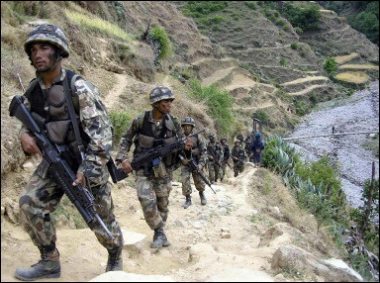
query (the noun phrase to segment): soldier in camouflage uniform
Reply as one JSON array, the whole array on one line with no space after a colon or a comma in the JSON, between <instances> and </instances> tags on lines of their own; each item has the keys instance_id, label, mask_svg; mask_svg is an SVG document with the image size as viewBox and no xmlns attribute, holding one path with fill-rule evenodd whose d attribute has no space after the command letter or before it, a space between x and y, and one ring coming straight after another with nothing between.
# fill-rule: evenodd
<instances>
[{"instance_id":1,"label":"soldier in camouflage uniform","mask_svg":"<svg viewBox=\"0 0 380 283\"><path fill-rule=\"evenodd\" d=\"M225 175L227 164L229 167L228 162L228 161L230 157L230 149L227 143L227 138L224 136L222 136L220 140L222 148L224 149L224 155L222 163L221 171L220 180L223 181Z\"/></svg>"},{"instance_id":2,"label":"soldier in camouflage uniform","mask_svg":"<svg viewBox=\"0 0 380 283\"><path fill-rule=\"evenodd\" d=\"M191 204L191 196L192 190L190 182L190 178L192 175L194 182L194 186L199 192L201 200L201 205L206 205L207 201L204 194L205 187L205 183L198 173L192 169L188 162L190 159L194 160L197 165L199 170L202 171L206 164L207 153L206 148L204 145L204 141L200 135L195 135L191 137L193 144L193 148L190 150L185 150L182 158L181 172L182 186L182 194L187 198L183 206L186 210ZM181 122L181 126L183 130L183 137L186 137L192 134L195 126L195 122L193 118L189 117L185 117Z\"/></svg>"},{"instance_id":3,"label":"soldier in camouflage uniform","mask_svg":"<svg viewBox=\"0 0 380 283\"><path fill-rule=\"evenodd\" d=\"M134 119L124 135L122 137L116 159L117 163L122 164L125 173L131 173L133 169L128 158L128 153L134 143L135 148L133 153L134 157L143 152L157 146L171 144L179 140L182 135L181 128L177 118L169 114L171 110L172 103L175 98L171 90L163 86L159 86L152 89L149 96L152 110L146 112L139 115ZM136 169L136 181L137 195L143 211L145 220L149 226L154 232L153 241L150 248L158 248L165 247L170 245L164 232L164 227L168 217L168 213L169 195L172 188L171 186L172 174L174 170L180 167L181 161L178 154L174 153L161 159L159 165L154 167L152 164L146 164ZM185 149L192 149L192 143L190 138L185 141Z\"/></svg>"},{"instance_id":4,"label":"soldier in camouflage uniform","mask_svg":"<svg viewBox=\"0 0 380 283\"><path fill-rule=\"evenodd\" d=\"M245 162L247 158L245 151L241 146L241 142L240 140L236 140L235 143L235 145L232 150L231 156L234 163L234 177L237 177L239 173L243 172L245 166Z\"/></svg>"},{"instance_id":5,"label":"soldier in camouflage uniform","mask_svg":"<svg viewBox=\"0 0 380 283\"><path fill-rule=\"evenodd\" d=\"M80 133L83 138L85 160L83 162L73 130L70 126L71 122L67 108L68 102L65 97L64 80L73 77L74 73L67 69L62 69L62 59L69 56L67 40L61 29L53 25L43 24L34 28L28 36L24 46L31 62L36 70L37 77L33 88L31 83L27 92L23 97L25 105L38 120L52 144L59 144L63 150L62 156L76 174L76 179L72 186L80 184L89 188L95 198L95 206L100 217L114 237L111 241L97 222L93 231L101 244L108 250L109 256L106 271L117 270L122 270L122 258L123 238L121 230L113 212L113 201L111 195L111 185L108 181L109 173L106 164L109 159L112 146L112 126L105 109L99 98L98 89L91 83L79 77L75 82L75 90L70 90L70 94L75 93L73 100L74 107L77 117ZM43 278L60 278L60 255L56 246L57 237L55 228L51 218L51 213L55 211L64 193L63 189L55 182L50 171L49 164L43 159L29 181L19 200L20 210L20 217L26 231L40 251L42 260L30 267L17 268L14 276L22 280L31 281ZM23 149L27 155L37 154L41 156L42 154L36 143L36 139L30 134L27 128L23 125L19 134Z\"/></svg>"},{"instance_id":6,"label":"soldier in camouflage uniform","mask_svg":"<svg viewBox=\"0 0 380 283\"><path fill-rule=\"evenodd\" d=\"M211 183L212 184L216 182L217 182L218 178L221 178L221 165L223 161L224 157L224 150L219 142L215 140L215 134L210 132L209 137L210 140L207 146L208 159L209 179ZM213 154L214 156L215 154L215 160L214 158Z\"/></svg>"}]
</instances>

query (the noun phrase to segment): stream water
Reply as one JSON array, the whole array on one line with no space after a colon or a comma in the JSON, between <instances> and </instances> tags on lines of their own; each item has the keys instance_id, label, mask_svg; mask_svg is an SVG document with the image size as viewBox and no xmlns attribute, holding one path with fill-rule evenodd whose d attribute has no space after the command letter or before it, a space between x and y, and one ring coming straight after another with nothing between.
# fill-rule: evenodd
<instances>
[{"instance_id":1,"label":"stream water","mask_svg":"<svg viewBox=\"0 0 380 283\"><path fill-rule=\"evenodd\" d=\"M361 197L364 184L367 179L371 179L372 173L372 163L375 162L375 178L379 178L379 158L373 155L372 151L364 148L363 145L371 140L379 131L379 81L371 83L365 90L358 91L346 98L321 103L311 114L305 116L304 119L287 138L292 138L289 142L297 151L301 153L304 160L312 162L327 154L331 160L337 162L342 183L342 188L346 195L348 203L353 207L357 207L362 205ZM326 137L315 137L319 135L327 135L332 134ZM293 139L299 137L305 137L306 135L310 138ZM343 133L351 133L353 134L339 135ZM332 135L333 127L335 135ZM369 132L365 134L359 132Z\"/></svg>"}]
</instances>

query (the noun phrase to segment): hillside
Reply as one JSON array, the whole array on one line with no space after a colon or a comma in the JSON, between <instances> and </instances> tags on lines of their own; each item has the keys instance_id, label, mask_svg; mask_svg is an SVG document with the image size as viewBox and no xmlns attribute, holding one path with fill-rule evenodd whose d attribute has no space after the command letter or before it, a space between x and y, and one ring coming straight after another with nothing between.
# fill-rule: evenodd
<instances>
[{"instance_id":1,"label":"hillside","mask_svg":"<svg viewBox=\"0 0 380 283\"><path fill-rule=\"evenodd\" d=\"M262 111L267 114L263 134L285 134L300 120L296 110L310 108L312 96L319 102L345 95L351 90L331 80L322 67L324 59L335 56L342 73L352 70L369 75L367 80L349 86L362 87L378 75L378 67L371 63L378 54L378 48L331 13L325 13L321 20L323 28L320 32L297 34L293 27L287 33L257 11L248 11L243 2L233 1L224 14L228 20L212 31L199 28L194 20L181 13L181 1L55 1L2 1L1 36L2 43L1 90L1 169L2 281L16 281L11 275L19 265L34 263L37 252L18 223L18 196L28 179L34 160L25 156L16 135L19 125L16 119L10 118L8 108L11 96L22 92L34 75L34 71L21 47L24 39L31 27L42 20L56 24L63 28L70 41L70 56L64 64L98 85L108 110L123 110L132 116L148 108L147 94L155 85L167 85L176 95L173 114L180 117L193 116L199 125L210 131L216 131L215 121L207 114L207 105L193 102L187 95L186 78L193 76L199 78L203 86L214 84L227 90L234 99L233 113L236 121L227 137L230 145L239 131L246 135L252 131L252 118ZM152 234L143 220L139 205L133 191L133 177L116 185L113 191L118 217L128 239L138 232L139 240L126 245L124 256L125 272L147 275L164 275L176 281L222 281L221 277L242 280L258 276L264 281L340 281L333 274L354 282L358 278L339 272L324 261L332 257L343 258L344 254L336 248L324 231L318 231L315 219L298 208L277 177L268 170L247 166L247 170L238 178L230 178L217 185L217 195L208 190L209 205L200 207L193 192L195 203L186 211L181 206L183 201L179 186L175 186L171 198L168 235L173 244L170 248L156 251L148 249ZM88 229L76 229L71 217L61 215L59 219L58 244L62 255L64 272L60 282L90 280L104 271L105 254ZM159 64L155 64L157 50L154 43L141 39L148 27L162 26L168 33L174 53ZM105 20L115 29L119 26L129 36L118 36L78 21L78 18ZM309 258L312 264L305 266L299 262L291 263L291 259L280 260L281 248L290 246L296 250L297 258ZM290 47L294 41L303 49L295 51ZM22 252L26 255L21 259L16 256ZM312 269L318 267L320 273L316 274ZM280 64L281 58L285 59L287 64ZM157 281L169 279L158 277Z\"/></svg>"}]
</instances>

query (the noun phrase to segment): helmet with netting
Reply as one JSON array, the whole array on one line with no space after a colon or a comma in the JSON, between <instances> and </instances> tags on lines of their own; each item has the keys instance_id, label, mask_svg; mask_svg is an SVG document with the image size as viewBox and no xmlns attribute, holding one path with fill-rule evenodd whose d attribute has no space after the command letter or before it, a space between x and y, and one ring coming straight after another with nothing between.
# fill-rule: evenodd
<instances>
[{"instance_id":1,"label":"helmet with netting","mask_svg":"<svg viewBox=\"0 0 380 283\"><path fill-rule=\"evenodd\" d=\"M209 135L209 138L215 138L215 133L211 133L213 132L209 133L208 137Z\"/></svg>"},{"instance_id":2,"label":"helmet with netting","mask_svg":"<svg viewBox=\"0 0 380 283\"><path fill-rule=\"evenodd\" d=\"M225 140L227 141L227 138L224 136L222 136L220 140L220 141Z\"/></svg>"},{"instance_id":3,"label":"helmet with netting","mask_svg":"<svg viewBox=\"0 0 380 283\"><path fill-rule=\"evenodd\" d=\"M152 105L157 102L163 100L170 99L174 100L175 98L173 94L169 88L163 86L160 86L153 88L150 93L149 98L150 104Z\"/></svg>"},{"instance_id":4,"label":"helmet with netting","mask_svg":"<svg viewBox=\"0 0 380 283\"><path fill-rule=\"evenodd\" d=\"M57 47L61 50L61 56L66 59L69 55L68 42L66 37L62 30L56 26L51 24L42 24L35 27L29 34L24 44L24 49L26 53L30 56L30 44L37 42L47 42Z\"/></svg>"},{"instance_id":5,"label":"helmet with netting","mask_svg":"<svg viewBox=\"0 0 380 283\"><path fill-rule=\"evenodd\" d=\"M193 118L190 117L186 117L182 120L181 125L182 126L187 125L191 125L191 126L195 127L195 122Z\"/></svg>"}]
</instances>

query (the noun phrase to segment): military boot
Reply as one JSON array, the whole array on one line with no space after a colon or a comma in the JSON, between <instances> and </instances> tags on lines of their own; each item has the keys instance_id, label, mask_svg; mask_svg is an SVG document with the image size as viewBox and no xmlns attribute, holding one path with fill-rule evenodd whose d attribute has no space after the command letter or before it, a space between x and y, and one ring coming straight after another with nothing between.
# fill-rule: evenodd
<instances>
[{"instance_id":1,"label":"military boot","mask_svg":"<svg viewBox=\"0 0 380 283\"><path fill-rule=\"evenodd\" d=\"M202 205L206 205L207 203L207 201L204 195L204 193L205 192L201 191L199 193L201 199L201 203Z\"/></svg>"},{"instance_id":2,"label":"military boot","mask_svg":"<svg viewBox=\"0 0 380 283\"><path fill-rule=\"evenodd\" d=\"M123 260L121 255L122 251L121 247L120 249L112 250L108 250L109 255L108 258L106 269L106 272L111 271L122 271L123 269Z\"/></svg>"},{"instance_id":3,"label":"military boot","mask_svg":"<svg viewBox=\"0 0 380 283\"><path fill-rule=\"evenodd\" d=\"M191 201L191 196L190 195L186 195L186 200L183 206L184 209L186 209L192 204Z\"/></svg>"},{"instance_id":4,"label":"military boot","mask_svg":"<svg viewBox=\"0 0 380 283\"><path fill-rule=\"evenodd\" d=\"M152 244L149 246L152 248L160 248L163 246L165 247L170 246L170 242L168 242L168 241L165 234L164 233L163 228L158 228L154 230L154 235Z\"/></svg>"},{"instance_id":5,"label":"military boot","mask_svg":"<svg viewBox=\"0 0 380 283\"><path fill-rule=\"evenodd\" d=\"M39 248L41 255L41 259L38 263L34 264L30 267L25 267L17 268L14 275L17 278L24 281L33 281L38 279L47 278L60 278L60 268L59 253L54 244L51 245L43 246Z\"/></svg>"}]
</instances>

